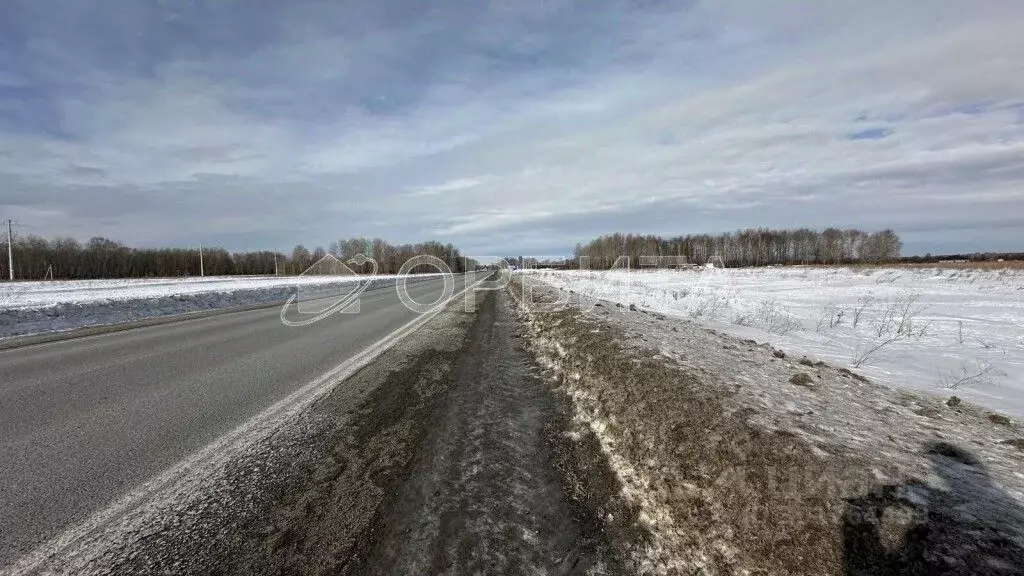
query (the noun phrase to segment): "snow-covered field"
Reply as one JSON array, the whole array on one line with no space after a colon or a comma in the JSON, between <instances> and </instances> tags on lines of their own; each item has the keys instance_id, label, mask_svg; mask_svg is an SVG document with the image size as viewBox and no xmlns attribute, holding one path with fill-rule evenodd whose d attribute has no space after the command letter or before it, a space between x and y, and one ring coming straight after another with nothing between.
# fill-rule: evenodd
<instances>
[{"instance_id":1,"label":"snow-covered field","mask_svg":"<svg viewBox=\"0 0 1024 576\"><path fill-rule=\"evenodd\" d=\"M851 368L888 385L959 396L994 409L1024 417L1024 270L779 267L773 268L630 271L533 271L546 282L578 293L678 317L684 317L739 336L773 344L790 355L802 355Z\"/></svg>"},{"instance_id":2,"label":"snow-covered field","mask_svg":"<svg viewBox=\"0 0 1024 576\"><path fill-rule=\"evenodd\" d=\"M395 276L326 276L282 277L268 276L246 277L233 276L227 277L139 279L72 281L20 282L0 285L0 337L117 323L146 318L173 315L191 312L282 301L302 290L303 298L337 291L339 286L358 281L371 282L371 286L394 281Z\"/></svg>"},{"instance_id":3,"label":"snow-covered field","mask_svg":"<svg viewBox=\"0 0 1024 576\"><path fill-rule=\"evenodd\" d=\"M199 294L230 293L246 290L264 290L283 287L293 289L298 285L313 286L363 279L368 277L335 277L315 276L303 277L247 276L216 276L199 278L175 278L22 282L0 285L0 309L21 308L38 308L68 304L81 304L103 301L119 301L160 298L170 296L182 296Z\"/></svg>"}]
</instances>

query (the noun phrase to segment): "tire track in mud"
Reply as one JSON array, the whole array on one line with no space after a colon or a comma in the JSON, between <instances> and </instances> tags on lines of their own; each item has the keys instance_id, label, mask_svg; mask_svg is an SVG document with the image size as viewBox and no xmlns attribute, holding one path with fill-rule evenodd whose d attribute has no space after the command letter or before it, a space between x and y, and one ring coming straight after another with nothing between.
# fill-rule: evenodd
<instances>
[{"instance_id":1,"label":"tire track in mud","mask_svg":"<svg viewBox=\"0 0 1024 576\"><path fill-rule=\"evenodd\" d=\"M355 573L368 574L477 574L482 573L565 574L603 573L609 561L604 557L608 549L596 511L570 497L564 474L566 452L564 433L569 425L564 408L546 382L540 378L530 356L520 345L520 328L503 292L489 294L480 309L468 345L459 358L445 403L418 453L407 481L400 487L390 510L379 518L376 546Z\"/></svg>"}]
</instances>

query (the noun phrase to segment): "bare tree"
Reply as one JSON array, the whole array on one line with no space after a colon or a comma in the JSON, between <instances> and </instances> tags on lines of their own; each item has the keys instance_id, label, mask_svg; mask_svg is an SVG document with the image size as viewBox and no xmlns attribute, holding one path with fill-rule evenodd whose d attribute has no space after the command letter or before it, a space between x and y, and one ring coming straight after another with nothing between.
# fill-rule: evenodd
<instances>
[{"instance_id":1,"label":"bare tree","mask_svg":"<svg viewBox=\"0 0 1024 576\"><path fill-rule=\"evenodd\" d=\"M893 230L885 230L871 234L859 230L830 228L820 232L804 228L793 230L774 230L762 228L742 230L718 235L696 234L667 238L650 235L625 235L617 233L599 237L589 242L577 244L573 254L577 257L589 257L593 269L609 269L617 257L627 256L635 260L642 256L681 256L696 264L703 264L714 255L719 255L727 266L756 266L773 264L820 263L835 264L859 262L884 262L899 258L902 243Z\"/></svg>"}]
</instances>

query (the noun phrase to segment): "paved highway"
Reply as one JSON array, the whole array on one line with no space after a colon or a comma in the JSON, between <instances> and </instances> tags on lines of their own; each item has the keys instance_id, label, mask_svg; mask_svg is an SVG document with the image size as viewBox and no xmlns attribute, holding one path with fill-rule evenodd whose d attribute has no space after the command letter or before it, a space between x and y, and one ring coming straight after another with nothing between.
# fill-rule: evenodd
<instances>
[{"instance_id":1,"label":"paved highway","mask_svg":"<svg viewBox=\"0 0 1024 576\"><path fill-rule=\"evenodd\" d=\"M279 307L230 313L0 351L0 567L7 565L35 546L172 465L418 316L401 304L394 287L364 292L359 314L337 314L307 327L288 327L281 324ZM429 303L442 293L441 279L411 284L408 291L418 302ZM456 277L456 294L463 288L464 278Z\"/></svg>"}]
</instances>

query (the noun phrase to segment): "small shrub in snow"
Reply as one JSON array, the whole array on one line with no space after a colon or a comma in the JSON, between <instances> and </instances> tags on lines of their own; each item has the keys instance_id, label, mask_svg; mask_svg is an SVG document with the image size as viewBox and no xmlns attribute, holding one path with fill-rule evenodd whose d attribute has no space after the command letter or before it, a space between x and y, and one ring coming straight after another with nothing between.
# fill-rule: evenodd
<instances>
[{"instance_id":1,"label":"small shrub in snow","mask_svg":"<svg viewBox=\"0 0 1024 576\"><path fill-rule=\"evenodd\" d=\"M843 323L844 311L834 304L830 303L824 309L821 316L818 321L816 328L817 333L826 328L835 328L839 326Z\"/></svg>"},{"instance_id":2,"label":"small shrub in snow","mask_svg":"<svg viewBox=\"0 0 1024 576\"><path fill-rule=\"evenodd\" d=\"M887 335L912 336L918 336L922 334L922 328L917 320L924 307L918 305L922 294L915 292L905 292L895 299L883 302L884 307L873 328L875 334L880 338Z\"/></svg>"},{"instance_id":3,"label":"small shrub in snow","mask_svg":"<svg viewBox=\"0 0 1024 576\"><path fill-rule=\"evenodd\" d=\"M870 294L864 296L858 297L857 305L852 312L852 324L853 328L857 328L866 310L869 309L874 301L874 296Z\"/></svg>"},{"instance_id":4,"label":"small shrub in snow","mask_svg":"<svg viewBox=\"0 0 1024 576\"><path fill-rule=\"evenodd\" d=\"M719 318L728 304L726 297L713 290L703 290L695 295L696 301L690 312L691 316L697 318L702 317L712 319Z\"/></svg>"},{"instance_id":5,"label":"small shrub in snow","mask_svg":"<svg viewBox=\"0 0 1024 576\"><path fill-rule=\"evenodd\" d=\"M752 326L754 322L754 318L749 314L738 314L733 317L732 322L735 325L747 327Z\"/></svg>"},{"instance_id":6,"label":"small shrub in snow","mask_svg":"<svg viewBox=\"0 0 1024 576\"><path fill-rule=\"evenodd\" d=\"M992 377L998 373L991 364L978 362L979 363L971 363L964 361L957 372L950 371L940 372L939 382L942 387L951 390L955 390L964 385L980 385L990 383Z\"/></svg>"},{"instance_id":7,"label":"small shrub in snow","mask_svg":"<svg viewBox=\"0 0 1024 576\"><path fill-rule=\"evenodd\" d=\"M775 349L772 355L776 358L782 359L786 357L786 354L781 350Z\"/></svg>"},{"instance_id":8,"label":"small shrub in snow","mask_svg":"<svg viewBox=\"0 0 1024 576\"><path fill-rule=\"evenodd\" d=\"M898 334L912 337L917 336L923 336L927 328L927 324L921 325L918 320L920 313L924 310L925 306L917 306L921 298L921 293L915 292L906 292L891 304L895 311L893 317L896 322L895 331Z\"/></svg>"},{"instance_id":9,"label":"small shrub in snow","mask_svg":"<svg viewBox=\"0 0 1024 576\"><path fill-rule=\"evenodd\" d=\"M924 337L927 333L930 323L922 323L919 319L920 314L926 307L918 305L922 294L914 292L904 292L900 297L886 303L873 328L873 332L878 339L870 342L862 343L855 347L852 358L853 367L860 367L881 351L897 342L908 339Z\"/></svg>"},{"instance_id":10,"label":"small shrub in snow","mask_svg":"<svg viewBox=\"0 0 1024 576\"><path fill-rule=\"evenodd\" d=\"M790 383L796 385L808 387L812 386L813 382L812 378L807 374L802 372L793 375L790 379Z\"/></svg>"},{"instance_id":11,"label":"small shrub in snow","mask_svg":"<svg viewBox=\"0 0 1024 576\"><path fill-rule=\"evenodd\" d=\"M790 315L786 309L776 300L767 300L761 302L755 315L756 320L770 333L782 335L786 335L795 331L802 329L802 325L799 320Z\"/></svg>"},{"instance_id":12,"label":"small shrub in snow","mask_svg":"<svg viewBox=\"0 0 1024 576\"><path fill-rule=\"evenodd\" d=\"M979 340L978 343L985 349L995 349L996 345L989 341L985 340Z\"/></svg>"},{"instance_id":13,"label":"small shrub in snow","mask_svg":"<svg viewBox=\"0 0 1024 576\"><path fill-rule=\"evenodd\" d=\"M993 413L988 416L989 420L994 423L1000 425L1010 426L1012 422L1009 418L1003 415Z\"/></svg>"},{"instance_id":14,"label":"small shrub in snow","mask_svg":"<svg viewBox=\"0 0 1024 576\"><path fill-rule=\"evenodd\" d=\"M900 340L901 336L890 336L879 341L857 346L854 350L851 360L854 367L859 368L879 352L885 348Z\"/></svg>"},{"instance_id":15,"label":"small shrub in snow","mask_svg":"<svg viewBox=\"0 0 1024 576\"><path fill-rule=\"evenodd\" d=\"M945 403L950 407L957 407L962 404L962 400L958 397L957 396L953 396Z\"/></svg>"},{"instance_id":16,"label":"small shrub in snow","mask_svg":"<svg viewBox=\"0 0 1024 576\"><path fill-rule=\"evenodd\" d=\"M810 367L814 367L814 364L810 359L806 358L802 358L799 360L799 364Z\"/></svg>"}]
</instances>

